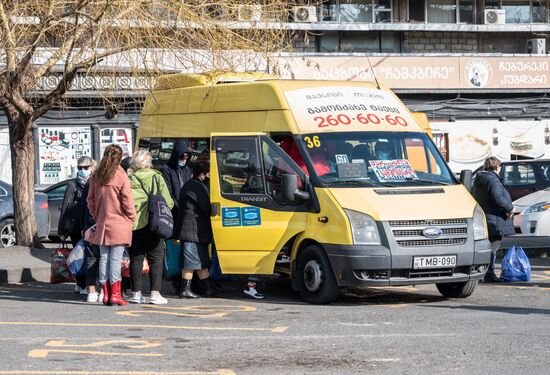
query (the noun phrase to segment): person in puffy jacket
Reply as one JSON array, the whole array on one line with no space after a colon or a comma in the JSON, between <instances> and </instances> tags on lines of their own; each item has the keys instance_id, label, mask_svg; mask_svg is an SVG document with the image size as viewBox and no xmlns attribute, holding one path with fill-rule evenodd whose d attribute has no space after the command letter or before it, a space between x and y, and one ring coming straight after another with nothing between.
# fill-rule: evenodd
<instances>
[{"instance_id":1,"label":"person in puffy jacket","mask_svg":"<svg viewBox=\"0 0 550 375\"><path fill-rule=\"evenodd\" d=\"M132 284L133 295L130 303L140 303L144 302L141 289L142 283L142 272L144 259L146 256L150 267L150 304L166 304L167 300L160 294L164 261L165 244L164 240L151 231L149 224L149 199L152 194L160 194L166 202L167 206L171 209L174 205L173 201L161 173L152 168L152 158L149 151L140 150L134 153L132 167L133 172L130 177L131 185L137 216L133 229L133 241L129 249L130 261L130 273Z\"/></svg>"},{"instance_id":2,"label":"person in puffy jacket","mask_svg":"<svg viewBox=\"0 0 550 375\"><path fill-rule=\"evenodd\" d=\"M485 282L495 282L499 281L494 269L495 258L503 237L515 234L515 231L512 220L513 204L510 195L504 186L498 173L500 168L500 161L494 157L490 157L484 161L483 170L477 174L473 185L472 194L484 211L486 216L489 238L490 243L491 241L492 257L489 267L484 279Z\"/></svg>"},{"instance_id":3,"label":"person in puffy jacket","mask_svg":"<svg viewBox=\"0 0 550 375\"><path fill-rule=\"evenodd\" d=\"M103 304L109 304L126 305L121 293L121 260L125 247L132 243L132 228L136 215L130 184L127 174L120 165L122 157L122 149L117 145L112 144L106 147L100 164L90 179L89 191L87 201L89 211L96 224L87 231L87 240L91 243L99 246L100 250L99 275L99 281L102 285L104 297Z\"/></svg>"}]
</instances>

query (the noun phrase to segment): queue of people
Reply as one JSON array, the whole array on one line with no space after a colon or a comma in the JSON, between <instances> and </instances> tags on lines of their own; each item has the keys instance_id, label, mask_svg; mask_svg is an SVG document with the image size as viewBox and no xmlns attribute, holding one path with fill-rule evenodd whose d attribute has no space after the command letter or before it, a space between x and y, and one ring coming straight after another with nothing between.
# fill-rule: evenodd
<instances>
[{"instance_id":1,"label":"queue of people","mask_svg":"<svg viewBox=\"0 0 550 375\"><path fill-rule=\"evenodd\" d=\"M176 294L181 298L197 298L201 297L192 289L192 280L195 272L205 296L209 297L223 293L223 289L209 277L209 246L213 246L213 235L210 220L209 163L199 163L191 167L188 162L190 158L190 151L183 139L174 143L171 160L160 171L153 169L152 156L148 151L141 150L122 160L122 149L116 145L111 145L106 148L99 165L89 157L80 158L77 162L78 176L69 182L62 207L59 224L59 232L62 240L71 239L73 246L83 238L89 243L86 249L86 276L77 278L77 285L87 292L87 302L93 303L101 301L105 304L122 306L131 303L145 303L145 298L142 292L142 269L145 258L149 264L150 304L165 304L169 301L160 294L165 260L166 241L180 241L182 250L181 276L172 280ZM161 196L172 211L174 224L173 238L165 240L151 230L149 220L149 200L152 194ZM130 284L131 294L125 300L121 268L121 259L126 249L130 259ZM246 287L245 293L255 298L263 298L254 285Z\"/></svg>"}]
</instances>

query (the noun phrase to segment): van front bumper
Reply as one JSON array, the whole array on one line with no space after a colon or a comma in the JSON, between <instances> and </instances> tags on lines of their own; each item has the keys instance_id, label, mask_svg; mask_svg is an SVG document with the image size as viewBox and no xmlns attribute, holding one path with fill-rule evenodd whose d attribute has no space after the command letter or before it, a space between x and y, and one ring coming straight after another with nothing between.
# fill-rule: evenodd
<instances>
[{"instance_id":1,"label":"van front bumper","mask_svg":"<svg viewBox=\"0 0 550 375\"><path fill-rule=\"evenodd\" d=\"M456 282L463 282L482 279L490 262L491 252L490 242L486 240L473 241L473 251L463 247L416 248L391 250L384 246L362 245L345 245L323 244L339 286L346 287L389 286L426 284ZM413 256L435 256L437 255L457 255L457 263L454 268L446 269L437 269L417 270L413 269Z\"/></svg>"}]
</instances>

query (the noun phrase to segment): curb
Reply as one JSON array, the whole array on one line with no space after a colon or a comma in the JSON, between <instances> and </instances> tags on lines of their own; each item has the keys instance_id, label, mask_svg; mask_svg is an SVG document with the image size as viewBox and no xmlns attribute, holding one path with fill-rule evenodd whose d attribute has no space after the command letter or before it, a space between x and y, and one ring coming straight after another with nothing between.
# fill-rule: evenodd
<instances>
[{"instance_id":1,"label":"curb","mask_svg":"<svg viewBox=\"0 0 550 375\"><path fill-rule=\"evenodd\" d=\"M50 259L51 249L35 249L18 246L0 249L0 284L5 283L40 282L49 283L50 279Z\"/></svg>"}]
</instances>

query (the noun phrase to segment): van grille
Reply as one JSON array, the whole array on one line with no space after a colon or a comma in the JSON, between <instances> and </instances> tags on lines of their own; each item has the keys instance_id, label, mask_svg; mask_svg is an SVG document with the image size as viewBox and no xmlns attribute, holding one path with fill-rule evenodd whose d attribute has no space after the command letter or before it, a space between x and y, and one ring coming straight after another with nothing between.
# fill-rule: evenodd
<instances>
[{"instance_id":1,"label":"van grille","mask_svg":"<svg viewBox=\"0 0 550 375\"><path fill-rule=\"evenodd\" d=\"M452 246L461 245L465 243L467 239L467 219L438 219L434 220L408 220L388 221L398 245L405 248L416 247L445 246ZM438 238L428 238L423 235L423 230L429 227L435 227L440 229L442 233Z\"/></svg>"}]
</instances>

